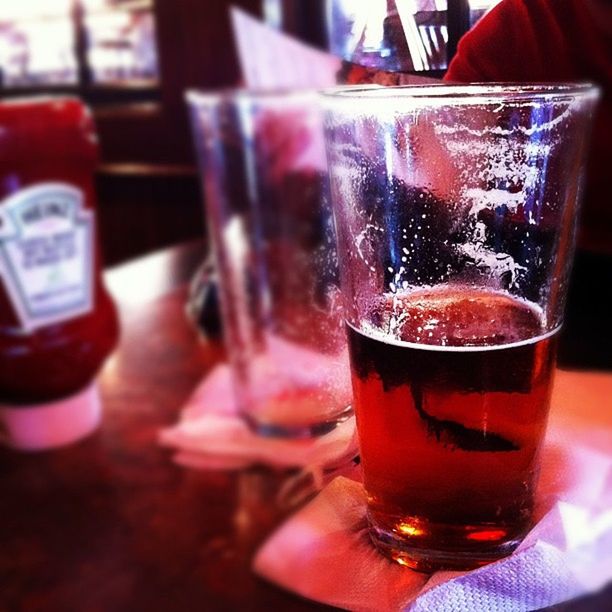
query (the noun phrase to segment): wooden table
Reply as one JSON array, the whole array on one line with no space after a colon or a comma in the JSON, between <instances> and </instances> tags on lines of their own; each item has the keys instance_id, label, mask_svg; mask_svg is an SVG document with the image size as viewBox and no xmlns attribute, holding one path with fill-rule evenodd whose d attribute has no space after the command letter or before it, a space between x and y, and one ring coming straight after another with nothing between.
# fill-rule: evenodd
<instances>
[{"instance_id":1,"label":"wooden table","mask_svg":"<svg viewBox=\"0 0 612 612\"><path fill-rule=\"evenodd\" d=\"M282 480L262 469L236 473L208 473L179 468L171 462L169 453L155 444L158 428L174 423L181 405L210 366L219 358L219 352L201 345L184 313L185 284L203 257L203 244L195 243L150 256L108 272L108 282L119 304L123 334L118 350L109 360L99 379L106 412L101 430L85 441L60 451L27 455L0 449L0 611L83 612L230 610L315 610L322 607L290 595L256 578L249 569L252 552L283 517L271 501ZM612 610L612 590L606 594L590 602L555 608L566 610Z\"/></svg>"}]
</instances>

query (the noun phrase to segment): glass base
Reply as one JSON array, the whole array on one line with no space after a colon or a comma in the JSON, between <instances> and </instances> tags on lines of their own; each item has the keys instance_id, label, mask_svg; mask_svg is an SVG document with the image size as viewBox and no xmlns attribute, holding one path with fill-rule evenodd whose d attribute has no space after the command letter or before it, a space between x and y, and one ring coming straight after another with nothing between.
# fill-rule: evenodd
<instances>
[{"instance_id":1,"label":"glass base","mask_svg":"<svg viewBox=\"0 0 612 612\"><path fill-rule=\"evenodd\" d=\"M315 438L329 433L353 416L353 411L352 406L348 406L341 412L323 421L311 424L279 424L263 422L259 421L251 415L242 415L251 430L258 435L265 437L271 437L301 439Z\"/></svg>"},{"instance_id":2,"label":"glass base","mask_svg":"<svg viewBox=\"0 0 612 612\"><path fill-rule=\"evenodd\" d=\"M371 539L378 550L387 557L399 564L417 571L429 573L440 570L461 571L474 569L508 556L514 551L522 539L514 539L502 542L494 546L490 546L485 550L439 550L412 546L403 538L394 533L379 528L371 524L369 531Z\"/></svg>"}]
</instances>

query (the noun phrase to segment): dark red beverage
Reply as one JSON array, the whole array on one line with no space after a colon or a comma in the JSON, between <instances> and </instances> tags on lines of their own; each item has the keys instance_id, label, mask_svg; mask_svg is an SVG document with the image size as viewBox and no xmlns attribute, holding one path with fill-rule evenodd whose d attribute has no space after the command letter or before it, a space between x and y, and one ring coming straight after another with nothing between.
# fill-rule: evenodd
<instances>
[{"instance_id":1,"label":"dark red beverage","mask_svg":"<svg viewBox=\"0 0 612 612\"><path fill-rule=\"evenodd\" d=\"M398 561L420 570L476 566L512 552L530 526L539 451L547 419L555 360L555 335L545 332L539 308L505 294L453 286L382 298L371 310L360 331L348 326L354 396L372 535L377 546Z\"/></svg>"}]
</instances>

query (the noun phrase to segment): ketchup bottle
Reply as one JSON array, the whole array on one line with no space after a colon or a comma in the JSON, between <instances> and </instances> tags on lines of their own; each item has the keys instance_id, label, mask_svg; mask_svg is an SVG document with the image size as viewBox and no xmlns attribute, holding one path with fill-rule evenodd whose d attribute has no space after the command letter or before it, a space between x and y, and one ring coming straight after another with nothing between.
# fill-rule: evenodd
<instances>
[{"instance_id":1,"label":"ketchup bottle","mask_svg":"<svg viewBox=\"0 0 612 612\"><path fill-rule=\"evenodd\" d=\"M0 441L22 450L36 450L60 446L81 438L95 429L100 421L100 404L95 382L96 373L117 342L118 328L115 308L102 283L100 255L96 239L93 174L97 161L97 139L89 111L79 100L68 98L35 98L0 103Z\"/></svg>"}]
</instances>

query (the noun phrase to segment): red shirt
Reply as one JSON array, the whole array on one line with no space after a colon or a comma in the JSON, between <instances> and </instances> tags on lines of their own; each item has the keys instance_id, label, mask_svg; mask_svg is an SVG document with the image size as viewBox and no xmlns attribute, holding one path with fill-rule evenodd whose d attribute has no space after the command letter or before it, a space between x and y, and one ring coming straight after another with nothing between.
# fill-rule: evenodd
<instances>
[{"instance_id":1,"label":"red shirt","mask_svg":"<svg viewBox=\"0 0 612 612\"><path fill-rule=\"evenodd\" d=\"M603 9L599 15L587 0L504 0L493 9L460 41L457 54L451 64L445 77L448 81L472 82L479 81L552 82L557 81L591 81L601 86L602 96L594 127L583 207L580 246L592 250L612 252L612 141L612 7ZM607 5L606 0L595 0L593 4Z\"/></svg>"}]
</instances>

